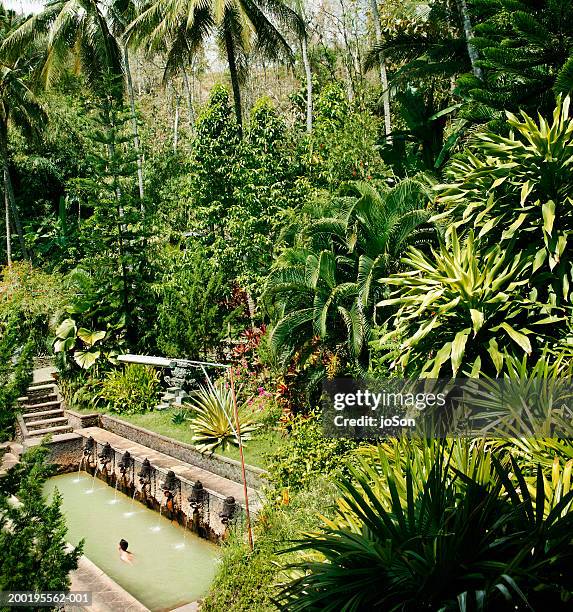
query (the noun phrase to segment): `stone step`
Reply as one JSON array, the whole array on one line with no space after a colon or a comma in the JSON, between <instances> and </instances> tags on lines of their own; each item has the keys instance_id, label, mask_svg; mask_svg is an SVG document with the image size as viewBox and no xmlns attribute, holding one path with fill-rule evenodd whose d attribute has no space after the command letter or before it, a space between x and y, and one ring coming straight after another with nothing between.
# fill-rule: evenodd
<instances>
[{"instance_id":1,"label":"stone step","mask_svg":"<svg viewBox=\"0 0 573 612\"><path fill-rule=\"evenodd\" d=\"M57 393L50 393L43 395L37 394L30 396L25 396L18 398L18 402L21 404L33 405L44 402L55 401L58 399Z\"/></svg>"},{"instance_id":2,"label":"stone step","mask_svg":"<svg viewBox=\"0 0 573 612\"><path fill-rule=\"evenodd\" d=\"M35 404L25 404L21 407L27 412L36 412L46 410L59 409L61 406L61 401L56 400L54 401L46 402Z\"/></svg>"},{"instance_id":3,"label":"stone step","mask_svg":"<svg viewBox=\"0 0 573 612\"><path fill-rule=\"evenodd\" d=\"M52 434L71 433L74 429L69 425L61 425L63 426L50 427L42 429L35 429L37 430L28 431L28 435L31 437L44 436L48 434Z\"/></svg>"},{"instance_id":4,"label":"stone step","mask_svg":"<svg viewBox=\"0 0 573 612\"><path fill-rule=\"evenodd\" d=\"M47 427L56 426L67 425L68 421L67 417L54 417L56 418L51 418L34 421L27 422L26 425L28 432L33 431L37 429L43 429Z\"/></svg>"},{"instance_id":5,"label":"stone step","mask_svg":"<svg viewBox=\"0 0 573 612\"><path fill-rule=\"evenodd\" d=\"M56 386L56 382L52 379L46 379L39 381L33 382L29 385L28 390L38 391L39 390L43 390L51 386Z\"/></svg>"},{"instance_id":6,"label":"stone step","mask_svg":"<svg viewBox=\"0 0 573 612\"><path fill-rule=\"evenodd\" d=\"M73 432L57 433L52 436L52 444L60 441L67 441L73 439L78 439L82 437L78 434ZM43 442L41 437L34 436L26 438L23 442L23 445L25 450L39 445Z\"/></svg>"},{"instance_id":7,"label":"stone step","mask_svg":"<svg viewBox=\"0 0 573 612\"><path fill-rule=\"evenodd\" d=\"M15 455L11 453L6 453L0 461L0 477L4 476L7 472L10 469L19 463L19 456Z\"/></svg>"},{"instance_id":8,"label":"stone step","mask_svg":"<svg viewBox=\"0 0 573 612\"><path fill-rule=\"evenodd\" d=\"M54 383L49 385L44 385L36 387L28 387L26 394L29 397L39 397L51 394L54 394L58 392L58 388Z\"/></svg>"},{"instance_id":9,"label":"stone step","mask_svg":"<svg viewBox=\"0 0 573 612\"><path fill-rule=\"evenodd\" d=\"M167 403L160 403L155 406L155 410L160 411L168 409L171 405Z\"/></svg>"},{"instance_id":10,"label":"stone step","mask_svg":"<svg viewBox=\"0 0 573 612\"><path fill-rule=\"evenodd\" d=\"M22 454L23 450L23 445L17 442L11 442L10 445L11 453L19 457Z\"/></svg>"},{"instance_id":11,"label":"stone step","mask_svg":"<svg viewBox=\"0 0 573 612\"><path fill-rule=\"evenodd\" d=\"M40 411L24 413L22 416L26 423L26 419L30 419L35 420L39 419L41 417L48 417L46 418L61 416L65 415L63 409L56 409L52 410Z\"/></svg>"}]
</instances>

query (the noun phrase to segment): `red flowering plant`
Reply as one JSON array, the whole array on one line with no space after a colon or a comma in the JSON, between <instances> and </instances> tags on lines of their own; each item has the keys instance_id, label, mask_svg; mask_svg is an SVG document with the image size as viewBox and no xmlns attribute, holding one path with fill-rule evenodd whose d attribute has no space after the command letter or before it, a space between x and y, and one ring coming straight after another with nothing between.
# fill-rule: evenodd
<instances>
[{"instance_id":1,"label":"red flowering plant","mask_svg":"<svg viewBox=\"0 0 573 612\"><path fill-rule=\"evenodd\" d=\"M237 387L241 389L240 393L243 400L255 410L264 410L268 399L274 396L269 390L269 375L268 371L261 362L258 356L258 349L266 330L266 325L262 324L258 327L251 327L244 330L240 335L239 339L234 345L232 349L233 372Z\"/></svg>"}]
</instances>

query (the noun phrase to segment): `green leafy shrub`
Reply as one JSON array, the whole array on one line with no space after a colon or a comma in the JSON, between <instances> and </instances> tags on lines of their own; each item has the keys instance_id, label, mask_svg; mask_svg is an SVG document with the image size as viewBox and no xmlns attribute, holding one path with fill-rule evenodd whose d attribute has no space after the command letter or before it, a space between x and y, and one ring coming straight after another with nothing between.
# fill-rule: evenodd
<instances>
[{"instance_id":1,"label":"green leafy shrub","mask_svg":"<svg viewBox=\"0 0 573 612\"><path fill-rule=\"evenodd\" d=\"M480 455L472 473L464 475L450 464L448 446L444 445L421 483L416 482L419 476L409 463L405 468L387 464L381 476L359 469L351 469L351 477L342 479L340 486L343 495L336 519L328 522L320 533L306 537L288 552L302 551L310 555L286 566L296 574L279 596L283 609L291 611L315 609L414 610L481 610L546 609L566 610L571 605L571 581L567 571L573 551L571 536L573 491L551 497L549 513L545 511L548 500L542 470L539 466L531 494L519 464L508 454ZM492 462L489 481L476 477L480 459ZM395 471L403 472L404 496L398 493ZM386 489L390 494L383 504L377 493Z\"/></svg>"},{"instance_id":2,"label":"green leafy shrub","mask_svg":"<svg viewBox=\"0 0 573 612\"><path fill-rule=\"evenodd\" d=\"M208 595L201 606L205 612L265 612L276 609L273 600L276 595L276 584L282 580L280 562L285 560L278 555L284 547L284 543L299 538L304 533L318 528L322 521L318 515L332 517L334 513L337 490L331 482L325 479L315 479L308 482L308 487L300 491L287 500L281 500L280 504L268 501L258 514L254 529L256 547L251 552L246 542L246 536L243 525L232 531L229 539L222 545L222 556L216 577Z\"/></svg>"},{"instance_id":3,"label":"green leafy shrub","mask_svg":"<svg viewBox=\"0 0 573 612\"><path fill-rule=\"evenodd\" d=\"M317 476L335 477L344 471L347 457L352 449L356 448L356 442L352 440L325 437L322 432L321 417L319 412L314 411L308 416L296 416L291 422L289 435L285 441L269 459L268 468L270 479L275 486L280 489L288 488L294 491L301 489Z\"/></svg>"},{"instance_id":4,"label":"green leafy shrub","mask_svg":"<svg viewBox=\"0 0 573 612\"><path fill-rule=\"evenodd\" d=\"M158 373L154 368L137 364L126 364L124 369L118 369L110 371L103 380L98 395L112 412L131 414L144 412L151 409L156 405L159 398L160 386Z\"/></svg>"},{"instance_id":5,"label":"green leafy shrub","mask_svg":"<svg viewBox=\"0 0 573 612\"><path fill-rule=\"evenodd\" d=\"M0 441L10 439L12 435L15 418L16 401L19 396L23 395L32 378L33 360L35 345L33 337L27 337L25 328L20 318L16 316L4 323L0 323Z\"/></svg>"},{"instance_id":6,"label":"green leafy shrub","mask_svg":"<svg viewBox=\"0 0 573 612\"><path fill-rule=\"evenodd\" d=\"M158 348L166 355L194 358L208 357L210 351L214 350L228 334L228 325L235 315L234 310L225 307L225 290L222 273L211 262L205 249L198 246L182 252L171 250L161 258L163 273L154 286L154 291L158 298L156 333Z\"/></svg>"},{"instance_id":7,"label":"green leafy shrub","mask_svg":"<svg viewBox=\"0 0 573 612\"><path fill-rule=\"evenodd\" d=\"M484 253L480 250L472 229L465 241L459 240L456 231L452 230L450 247L443 246L430 257L413 248L404 260L406 271L379 281L396 288L390 299L380 301L379 306L398 306L390 331L380 339L381 346L394 341L399 342L395 363L408 374L436 378L443 374L453 376L459 372L467 375L478 376L481 372L495 375L501 373L506 353L520 359L523 354L538 355L547 338L563 336L567 330L562 310L536 301L524 293L523 287L529 281L524 273L527 264L520 256L506 253L499 245Z\"/></svg>"},{"instance_id":8,"label":"green leafy shrub","mask_svg":"<svg viewBox=\"0 0 573 612\"><path fill-rule=\"evenodd\" d=\"M25 590L44 591L67 591L70 586L69 572L77 568L77 563L82 553L83 541L71 550L66 549L66 524L61 508L61 497L57 492L49 502L43 495L42 487L47 477L53 474L53 467L47 461L48 449L42 446L29 450L23 455L20 463L10 470L0 481L0 583L1 591L21 591ZM11 499L15 494L21 503L15 505Z\"/></svg>"},{"instance_id":9,"label":"green leafy shrub","mask_svg":"<svg viewBox=\"0 0 573 612\"><path fill-rule=\"evenodd\" d=\"M176 425L180 425L187 421L190 417L190 411L187 409L180 409L173 413L171 418L171 422Z\"/></svg>"},{"instance_id":10,"label":"green leafy shrub","mask_svg":"<svg viewBox=\"0 0 573 612\"><path fill-rule=\"evenodd\" d=\"M201 451L213 451L220 446L223 450L229 445L238 445L233 399L230 387L223 378L213 383L209 382L207 387L201 387L196 393L192 395L189 404L192 410L191 429L194 435L193 440ZM241 431L241 438L243 442L249 440L252 432L256 429L256 424L252 414L247 409L245 404L237 405Z\"/></svg>"},{"instance_id":11,"label":"green leafy shrub","mask_svg":"<svg viewBox=\"0 0 573 612\"><path fill-rule=\"evenodd\" d=\"M307 172L315 185L329 188L336 187L345 181L359 179L368 180L385 177L391 174L380 157L378 142L383 129L383 123L379 118L368 112L356 109L349 102L342 83L334 82L325 86L316 100L314 130L310 141Z\"/></svg>"}]
</instances>

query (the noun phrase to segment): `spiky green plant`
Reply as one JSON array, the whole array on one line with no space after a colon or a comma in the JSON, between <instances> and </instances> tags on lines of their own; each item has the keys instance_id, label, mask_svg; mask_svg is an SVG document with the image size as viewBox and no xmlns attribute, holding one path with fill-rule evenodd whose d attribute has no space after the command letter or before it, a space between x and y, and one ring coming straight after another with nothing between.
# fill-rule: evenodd
<instances>
[{"instance_id":1,"label":"spiky green plant","mask_svg":"<svg viewBox=\"0 0 573 612\"><path fill-rule=\"evenodd\" d=\"M477 133L470 152L451 163L448 175L449 184L436 186L439 192L437 204L446 210L440 215L450 222L449 231L474 226L481 245L503 244L506 249L519 250L532 260L531 283L543 297L547 294L547 288L551 288L549 301L571 303L573 293L569 237L573 230L573 181L571 177L571 166L573 158L573 120L570 116L570 97L558 101L550 121L540 116L537 121L522 112L520 117L508 113L507 125L513 130L508 137L489 132Z\"/></svg>"},{"instance_id":2,"label":"spiky green plant","mask_svg":"<svg viewBox=\"0 0 573 612\"><path fill-rule=\"evenodd\" d=\"M286 567L293 577L279 593L278 604L284 610L465 610L566 609L571 600L571 579L566 569L573 556L571 537L573 491L554 496L546 513L547 496L542 471L539 467L532 495L519 466L511 456L491 455L488 482L484 484L472 474L467 475L454 468L449 460L450 449L444 444L420 482L411 464L404 468L389 466L381 475L363 472L360 468L352 469L351 478L341 480L342 501L336 519L326 522L322 532L308 535L288 552L302 551L302 559ZM403 472L404 494L400 495L396 482L396 472ZM389 492L384 502L377 496L380 489Z\"/></svg>"},{"instance_id":3,"label":"spiky green plant","mask_svg":"<svg viewBox=\"0 0 573 612\"><path fill-rule=\"evenodd\" d=\"M221 379L213 383L209 381L191 396L189 402L191 418L190 427L193 434L193 441L201 451L214 451L217 447L225 448L230 445L238 445L237 427L235 417L232 392L228 383ZM245 404L240 404L238 410L242 441L249 440L252 433L256 428L256 424Z\"/></svg>"},{"instance_id":4,"label":"spiky green plant","mask_svg":"<svg viewBox=\"0 0 573 612\"><path fill-rule=\"evenodd\" d=\"M464 242L460 240L454 227L451 233L451 247L443 246L430 257L413 248L403 261L408 270L379 281L396 288L391 297L380 302L381 306L398 305L390 330L380 341L382 346L396 339L400 342L395 361L406 373L431 378L461 374L477 376L480 372L498 374L502 370L505 352L514 355L531 354L548 336L566 333L566 327L561 324L564 318L557 309L538 303L523 295L521 289L529 280L522 275L527 265L519 255L509 256L499 245L485 253L479 251L472 229Z\"/></svg>"},{"instance_id":5,"label":"spiky green plant","mask_svg":"<svg viewBox=\"0 0 573 612\"><path fill-rule=\"evenodd\" d=\"M504 379L486 377L477 385L470 389L468 400L471 406L472 420L479 428L482 435L522 438L573 438L573 385L571 364L558 356L554 358L545 350L534 363L524 355L520 360L514 356L505 355Z\"/></svg>"}]
</instances>

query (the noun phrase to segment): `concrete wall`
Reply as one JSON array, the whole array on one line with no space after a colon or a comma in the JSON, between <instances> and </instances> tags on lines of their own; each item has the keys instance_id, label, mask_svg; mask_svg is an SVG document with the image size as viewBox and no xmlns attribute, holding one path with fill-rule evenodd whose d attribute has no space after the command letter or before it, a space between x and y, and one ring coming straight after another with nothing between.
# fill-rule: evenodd
<instances>
[{"instance_id":1,"label":"concrete wall","mask_svg":"<svg viewBox=\"0 0 573 612\"><path fill-rule=\"evenodd\" d=\"M117 418L101 414L100 419L100 427L118 435L137 442L154 450L171 456L182 461L199 467L238 483L242 483L241 468L240 462L214 454L202 453L192 446L172 439L131 424ZM246 478L248 486L259 489L264 483L265 470L252 466L246 466Z\"/></svg>"}]
</instances>

